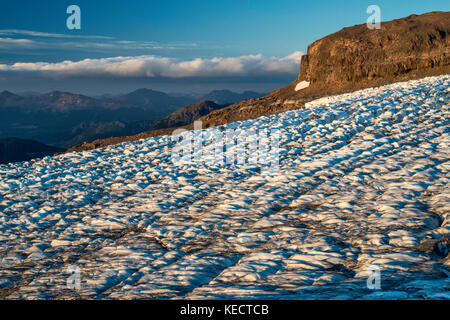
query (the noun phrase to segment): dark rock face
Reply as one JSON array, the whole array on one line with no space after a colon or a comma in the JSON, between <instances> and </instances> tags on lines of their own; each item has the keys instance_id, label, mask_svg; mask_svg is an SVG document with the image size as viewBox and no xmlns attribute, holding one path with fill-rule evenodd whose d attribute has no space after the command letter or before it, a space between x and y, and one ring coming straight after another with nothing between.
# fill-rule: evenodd
<instances>
[{"instance_id":1,"label":"dark rock face","mask_svg":"<svg viewBox=\"0 0 450 320\"><path fill-rule=\"evenodd\" d=\"M370 29L364 24L346 28L316 41L309 46L306 55L302 57L299 78L285 90L293 91L286 95L299 96L319 92L326 94L358 89L371 86L377 86L394 82L432 75L448 73L450 69L450 12L433 12L418 16L413 15L400 19L381 23L381 29ZM295 84L301 81L310 81L310 87L295 92ZM281 90L282 96L287 94Z\"/></svg>"},{"instance_id":2,"label":"dark rock face","mask_svg":"<svg viewBox=\"0 0 450 320\"><path fill-rule=\"evenodd\" d=\"M43 157L57 153L63 152L64 149L59 148L42 144L36 141L32 140L21 139L15 138L7 138L3 139L0 139L0 164L12 162L28 161L30 159Z\"/></svg>"},{"instance_id":3,"label":"dark rock face","mask_svg":"<svg viewBox=\"0 0 450 320\"><path fill-rule=\"evenodd\" d=\"M151 129L161 129L172 128L187 125L193 122L202 116L209 114L211 111L220 109L226 107L217 104L212 101L206 101L201 101L197 103L188 105L176 111L167 117L159 121L152 125Z\"/></svg>"}]
</instances>

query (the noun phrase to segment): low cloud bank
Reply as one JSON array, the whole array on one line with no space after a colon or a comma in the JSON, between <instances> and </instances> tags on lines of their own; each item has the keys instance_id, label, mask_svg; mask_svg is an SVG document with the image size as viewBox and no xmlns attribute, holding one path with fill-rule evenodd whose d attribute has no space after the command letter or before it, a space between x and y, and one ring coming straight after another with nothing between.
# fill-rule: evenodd
<instances>
[{"instance_id":1,"label":"low cloud bank","mask_svg":"<svg viewBox=\"0 0 450 320\"><path fill-rule=\"evenodd\" d=\"M235 57L217 57L208 59L200 58L187 60L149 55L92 59L86 59L78 61L65 61L53 63L43 62L22 62L11 64L0 64L0 73L36 73L44 76L57 77L117 77L132 78L136 77L155 78L202 78L225 77L246 77L265 76L294 75L298 74L300 60L303 53L297 51L285 57L267 57L260 54Z\"/></svg>"}]
</instances>

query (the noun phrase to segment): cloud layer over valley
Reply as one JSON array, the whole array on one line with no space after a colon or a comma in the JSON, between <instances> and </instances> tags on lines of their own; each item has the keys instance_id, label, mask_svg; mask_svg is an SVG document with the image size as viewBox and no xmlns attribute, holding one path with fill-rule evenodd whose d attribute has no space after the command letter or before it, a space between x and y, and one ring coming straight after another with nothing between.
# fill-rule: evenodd
<instances>
[{"instance_id":1,"label":"cloud layer over valley","mask_svg":"<svg viewBox=\"0 0 450 320\"><path fill-rule=\"evenodd\" d=\"M236 77L294 75L298 73L301 52L297 51L285 57L267 57L260 54L231 57L197 58L188 60L150 55L102 58L96 59L84 59L79 61L45 62L19 62L12 64L0 64L0 73L33 73L37 75L61 78L74 76L91 77L134 77L157 78L183 78Z\"/></svg>"}]
</instances>

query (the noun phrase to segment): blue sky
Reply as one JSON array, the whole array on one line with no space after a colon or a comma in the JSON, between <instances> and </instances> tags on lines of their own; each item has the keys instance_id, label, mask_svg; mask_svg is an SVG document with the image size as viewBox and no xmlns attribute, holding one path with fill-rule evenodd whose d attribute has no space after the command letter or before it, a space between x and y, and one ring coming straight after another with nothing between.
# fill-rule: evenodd
<instances>
[{"instance_id":1,"label":"blue sky","mask_svg":"<svg viewBox=\"0 0 450 320\"><path fill-rule=\"evenodd\" d=\"M186 60L191 63L190 67L200 70L199 74L186 72L186 78L207 78L188 90L208 89L212 82L217 86L227 86L227 80L234 89L257 89L259 82L261 90L270 90L285 84L294 79L298 70L299 52L306 52L308 44L326 35L337 31L346 26L365 23L367 18L366 8L373 3L380 7L383 21L431 11L450 11L450 2L446 0L415 0L361 1L239 0L219 1L215 0L155 1L135 0L127 1L101 0L5 1L0 2L0 64L9 66L15 63L29 62L57 63L67 60L76 62L86 59L113 59L119 56L132 57L153 56L170 60L149 61L146 57L144 64L158 64L157 74L144 74L119 71L126 74L117 79L117 74L107 74L103 86L83 88L80 74L66 73L63 80L50 77L46 88L38 79L42 76L35 72L0 72L0 89L51 91L51 86L66 86L61 89L83 92L94 91L109 92L136 87L147 86L170 90L170 81L180 69L186 69L181 63ZM81 30L68 30L66 26L66 7L76 3L81 9ZM246 68L237 72L225 72L223 68L233 69L231 63L244 64ZM219 69L210 66L217 63L216 59L225 59L243 57L235 61L221 60ZM185 88L180 79L174 79L174 90ZM254 71L262 65L267 66L266 73ZM176 63L176 68L167 73L165 67ZM214 78L214 70L220 70ZM203 59L200 63L195 59Z\"/></svg>"}]
</instances>

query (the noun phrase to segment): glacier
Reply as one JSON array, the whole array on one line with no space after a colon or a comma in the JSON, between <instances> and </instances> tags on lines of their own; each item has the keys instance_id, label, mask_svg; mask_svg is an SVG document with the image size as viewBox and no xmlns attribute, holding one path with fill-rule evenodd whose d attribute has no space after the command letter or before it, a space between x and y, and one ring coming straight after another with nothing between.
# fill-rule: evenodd
<instances>
[{"instance_id":1,"label":"glacier","mask_svg":"<svg viewBox=\"0 0 450 320\"><path fill-rule=\"evenodd\" d=\"M449 117L450 74L393 84L320 99L307 103L303 109L220 126L224 129L279 129L279 165L277 173L268 173L255 164L216 165L209 163L190 163L175 165L170 161L172 141L170 136L155 137L92 150L0 166L0 299L345 299L450 299L450 227L448 215L450 211L450 150ZM67 285L74 265L79 269L79 286L75 289ZM379 269L379 288L370 288L368 284L373 266Z\"/></svg>"}]
</instances>

